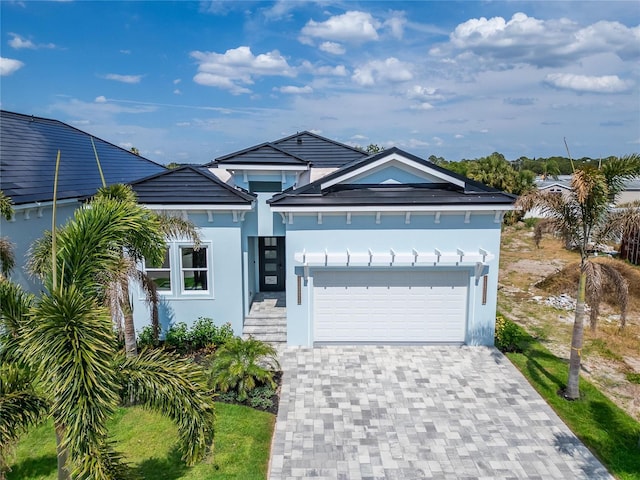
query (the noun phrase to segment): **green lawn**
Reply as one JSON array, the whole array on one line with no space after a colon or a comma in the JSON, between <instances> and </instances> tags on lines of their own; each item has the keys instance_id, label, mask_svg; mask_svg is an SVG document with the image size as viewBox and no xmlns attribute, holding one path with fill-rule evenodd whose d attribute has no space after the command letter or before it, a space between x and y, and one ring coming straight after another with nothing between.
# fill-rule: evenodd
<instances>
[{"instance_id":1,"label":"green lawn","mask_svg":"<svg viewBox=\"0 0 640 480\"><path fill-rule=\"evenodd\" d=\"M123 452L137 475L145 479L174 480L227 480L236 479L241 480L266 479L271 437L275 420L274 415L241 406L216 403L216 414L215 449L212 457L191 468L186 467L180 460L180 455L175 448L176 430L170 421L154 413L136 407L119 410L112 423L111 430L119 451ZM56 470L55 437L51 422L31 431L19 443L8 480L53 480L57 479Z\"/></svg>"},{"instance_id":2,"label":"green lawn","mask_svg":"<svg viewBox=\"0 0 640 480\"><path fill-rule=\"evenodd\" d=\"M569 364L553 355L539 343L522 331L526 339L523 353L507 353L509 358L570 428L617 478L626 480L640 479L640 447L638 443L640 436L640 424L618 407L589 382L581 378L580 384L581 398L575 401L568 401L558 395L558 391L566 385Z\"/></svg>"}]
</instances>

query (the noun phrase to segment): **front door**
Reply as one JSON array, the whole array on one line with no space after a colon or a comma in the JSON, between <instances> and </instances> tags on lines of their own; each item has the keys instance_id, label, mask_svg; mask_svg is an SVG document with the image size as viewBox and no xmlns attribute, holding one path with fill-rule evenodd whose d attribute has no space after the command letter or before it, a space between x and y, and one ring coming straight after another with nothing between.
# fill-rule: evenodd
<instances>
[{"instance_id":1,"label":"front door","mask_svg":"<svg viewBox=\"0 0 640 480\"><path fill-rule=\"evenodd\" d=\"M259 237L259 274L260 278L259 283L260 291L281 291L285 289L285 237Z\"/></svg>"}]
</instances>

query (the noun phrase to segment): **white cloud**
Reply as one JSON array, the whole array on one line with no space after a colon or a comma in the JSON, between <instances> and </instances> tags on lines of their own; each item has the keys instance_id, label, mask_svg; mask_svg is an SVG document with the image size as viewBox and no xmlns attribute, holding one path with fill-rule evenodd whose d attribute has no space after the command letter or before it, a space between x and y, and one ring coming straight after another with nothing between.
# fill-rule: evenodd
<instances>
[{"instance_id":1,"label":"white cloud","mask_svg":"<svg viewBox=\"0 0 640 480\"><path fill-rule=\"evenodd\" d=\"M180 89L174 89L173 92L176 95L181 95L182 93Z\"/></svg>"},{"instance_id":2,"label":"white cloud","mask_svg":"<svg viewBox=\"0 0 640 480\"><path fill-rule=\"evenodd\" d=\"M24 63L18 60L2 57L0 57L0 76L7 76L12 74L24 66Z\"/></svg>"},{"instance_id":3,"label":"white cloud","mask_svg":"<svg viewBox=\"0 0 640 480\"><path fill-rule=\"evenodd\" d=\"M317 22L313 20L309 20L307 24L301 29L301 39L310 38L319 38L344 42L361 42L378 40L377 28L381 26L379 22L373 18L371 14L359 11L349 11L343 14L334 16L323 22Z\"/></svg>"},{"instance_id":4,"label":"white cloud","mask_svg":"<svg viewBox=\"0 0 640 480\"><path fill-rule=\"evenodd\" d=\"M422 102L416 105L412 105L410 108L414 110L424 110L422 111L430 110L434 108L434 106L428 102Z\"/></svg>"},{"instance_id":5,"label":"white cloud","mask_svg":"<svg viewBox=\"0 0 640 480\"><path fill-rule=\"evenodd\" d=\"M356 83L363 86L371 86L381 82L389 82L394 83L408 81L413 78L410 65L401 61L394 57L389 57L383 61L375 60L369 62L356 69L351 79Z\"/></svg>"},{"instance_id":6,"label":"white cloud","mask_svg":"<svg viewBox=\"0 0 640 480\"><path fill-rule=\"evenodd\" d=\"M454 138L459 139L464 138L464 135L460 134L456 134L455 133Z\"/></svg>"},{"instance_id":7,"label":"white cloud","mask_svg":"<svg viewBox=\"0 0 640 480\"><path fill-rule=\"evenodd\" d=\"M427 101L439 101L444 99L444 95L442 95L438 89L431 87L426 87L419 85L414 85L406 90L406 97L409 99L413 99Z\"/></svg>"},{"instance_id":8,"label":"white cloud","mask_svg":"<svg viewBox=\"0 0 640 480\"><path fill-rule=\"evenodd\" d=\"M346 52L345 48L341 44L334 42L327 41L320 44L319 49L322 51L336 55L341 55Z\"/></svg>"},{"instance_id":9,"label":"white cloud","mask_svg":"<svg viewBox=\"0 0 640 480\"><path fill-rule=\"evenodd\" d=\"M278 91L282 93L289 94L305 94L313 92L313 88L307 85L303 87L293 86L285 86L277 88L274 88L274 91Z\"/></svg>"},{"instance_id":10,"label":"white cloud","mask_svg":"<svg viewBox=\"0 0 640 480\"><path fill-rule=\"evenodd\" d=\"M132 75L110 74L106 74L103 78L129 84L135 84L140 83L141 79L142 79L142 75Z\"/></svg>"},{"instance_id":11,"label":"white cloud","mask_svg":"<svg viewBox=\"0 0 640 480\"><path fill-rule=\"evenodd\" d=\"M177 84L181 83L182 80L179 77L178 79L174 79L173 82L174 85L178 85Z\"/></svg>"},{"instance_id":12,"label":"white cloud","mask_svg":"<svg viewBox=\"0 0 640 480\"><path fill-rule=\"evenodd\" d=\"M548 74L545 78L545 83L557 88L572 90L578 92L603 93L618 93L627 91L632 86L630 82L627 82L621 79L616 75L594 76L577 75L566 73L554 73Z\"/></svg>"},{"instance_id":13,"label":"white cloud","mask_svg":"<svg viewBox=\"0 0 640 480\"><path fill-rule=\"evenodd\" d=\"M104 96L99 96L95 98L94 102L97 103L106 103L107 101L106 97Z\"/></svg>"},{"instance_id":14,"label":"white cloud","mask_svg":"<svg viewBox=\"0 0 640 480\"><path fill-rule=\"evenodd\" d=\"M126 49L122 49L121 48L120 53L125 55L129 55L131 54L131 50Z\"/></svg>"},{"instance_id":15,"label":"white cloud","mask_svg":"<svg viewBox=\"0 0 640 480\"><path fill-rule=\"evenodd\" d=\"M322 76L345 76L349 73L344 65L338 65L334 67L330 66L322 65L314 65L310 62L308 60L304 60L301 65L301 70L307 71L315 75Z\"/></svg>"},{"instance_id":16,"label":"white cloud","mask_svg":"<svg viewBox=\"0 0 640 480\"><path fill-rule=\"evenodd\" d=\"M563 66L598 53L613 53L624 60L639 57L640 51L637 46L640 42L640 26L628 27L618 22L601 21L585 27L565 18L545 20L540 20L522 13L516 13L508 21L502 17L484 18L474 18L458 25L450 35L449 43L433 47L430 51L432 55L457 58L458 54L466 54L465 60L475 59L479 63L487 67L501 69L510 68L518 64L529 64L539 67L554 67Z\"/></svg>"},{"instance_id":17,"label":"white cloud","mask_svg":"<svg viewBox=\"0 0 640 480\"><path fill-rule=\"evenodd\" d=\"M228 50L224 53L193 51L190 55L199 63L198 72L193 79L196 83L207 86L212 86L229 90L234 94L251 93L251 90L241 85L250 85L254 83L254 78L262 76L285 76L292 77L296 75L294 69L288 65L287 60L276 50L254 56L249 46L242 46L235 49Z\"/></svg>"},{"instance_id":18,"label":"white cloud","mask_svg":"<svg viewBox=\"0 0 640 480\"><path fill-rule=\"evenodd\" d=\"M12 37L8 42L11 47L15 49L53 49L57 47L53 43L43 44L35 44L30 40L23 37L15 33L9 33Z\"/></svg>"},{"instance_id":19,"label":"white cloud","mask_svg":"<svg viewBox=\"0 0 640 480\"><path fill-rule=\"evenodd\" d=\"M393 12L393 16L384 22L384 27L388 27L391 32L391 35L397 39L402 39L404 33L404 29L407 23L404 12Z\"/></svg>"}]
</instances>

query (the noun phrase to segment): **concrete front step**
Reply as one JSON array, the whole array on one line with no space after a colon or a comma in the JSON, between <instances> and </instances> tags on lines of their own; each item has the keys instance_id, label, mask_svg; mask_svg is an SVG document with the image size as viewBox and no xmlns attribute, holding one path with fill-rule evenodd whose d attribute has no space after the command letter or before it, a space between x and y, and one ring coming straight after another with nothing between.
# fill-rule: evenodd
<instances>
[{"instance_id":1,"label":"concrete front step","mask_svg":"<svg viewBox=\"0 0 640 480\"><path fill-rule=\"evenodd\" d=\"M286 334L274 333L266 333L250 334L246 332L243 334L243 338L247 339L247 338L251 337L257 340L263 341L263 342L271 344L282 343L286 343Z\"/></svg>"},{"instance_id":2,"label":"concrete front step","mask_svg":"<svg viewBox=\"0 0 640 480\"><path fill-rule=\"evenodd\" d=\"M281 334L286 335L286 325L279 325L281 324L267 326L263 325L245 325L243 329L243 333L246 334L258 335L267 333L272 334Z\"/></svg>"}]
</instances>

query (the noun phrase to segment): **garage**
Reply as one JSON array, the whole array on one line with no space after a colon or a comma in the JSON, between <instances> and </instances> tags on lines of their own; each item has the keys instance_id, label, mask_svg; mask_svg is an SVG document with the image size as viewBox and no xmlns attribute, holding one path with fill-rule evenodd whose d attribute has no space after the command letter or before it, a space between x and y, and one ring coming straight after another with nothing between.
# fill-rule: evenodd
<instances>
[{"instance_id":1,"label":"garage","mask_svg":"<svg viewBox=\"0 0 640 480\"><path fill-rule=\"evenodd\" d=\"M463 343L465 339L469 275L469 270L455 270L437 271L424 269L418 270L397 270L388 268L375 270L316 270L314 276L314 342L412 342L438 342Z\"/></svg>"}]
</instances>

